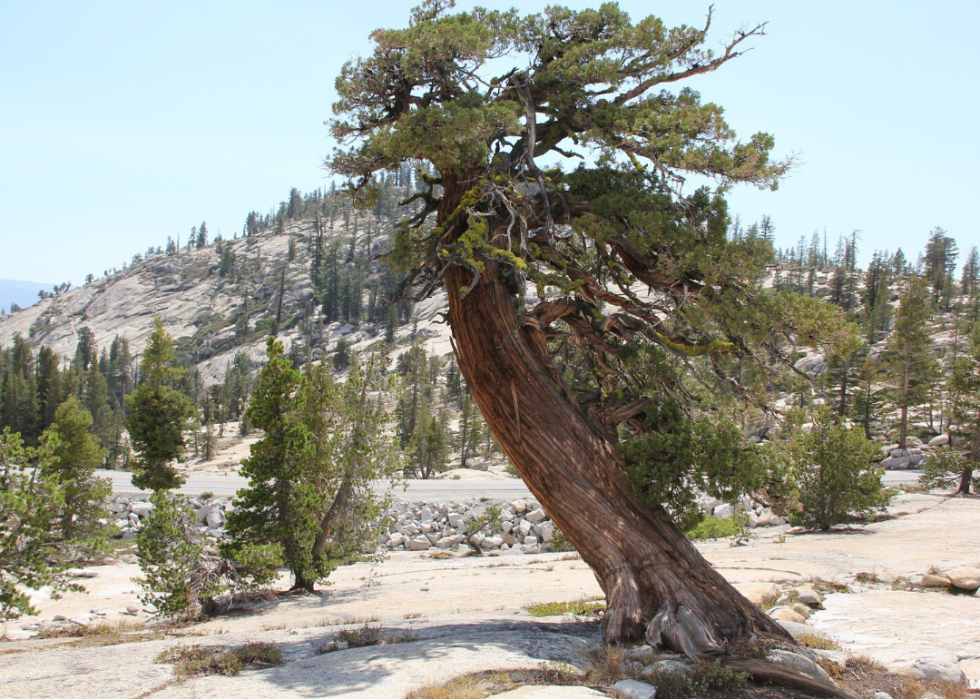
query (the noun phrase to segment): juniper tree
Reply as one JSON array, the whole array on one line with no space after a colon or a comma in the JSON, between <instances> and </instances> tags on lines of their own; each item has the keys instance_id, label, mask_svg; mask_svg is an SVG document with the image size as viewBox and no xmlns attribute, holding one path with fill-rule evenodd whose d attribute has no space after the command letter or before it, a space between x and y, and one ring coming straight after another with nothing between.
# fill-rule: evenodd
<instances>
[{"instance_id":1,"label":"juniper tree","mask_svg":"<svg viewBox=\"0 0 980 699\"><path fill-rule=\"evenodd\" d=\"M527 484L599 579L608 599L603 638L612 644L640 638L693 656L752 636L789 641L787 633L728 584L669 521L669 503L641 502L623 479L631 465L616 447L629 428L642 435L646 410L678 397L693 410L691 385L709 384L748 398L754 387L734 380L731 369L741 361L780 362L790 337L812 345L838 327L839 314L828 305L758 287L772 250L762 239L729 241L725 188L740 182L773 189L792 163L771 159L774 138L762 132L740 142L716 105L704 101L686 82L740 56L747 40L763 34L764 24L737 32L718 54L704 47L709 26L667 28L654 16L634 22L614 4L580 12L557 6L532 15L481 9L453 14L448 0L429 0L412 12L409 28L374 31L374 51L345 64L338 79L332 131L341 145L327 165L348 179L361 204L371 204L376 174L419 161L423 188L404 203L422 206L400 225L387 261L405 277L401 296L417 301L443 286L459 367L493 435ZM685 175L714 179L720 186L684 193ZM573 388L566 378L572 355L585 378ZM573 162L579 154L587 165L546 169L545 162Z\"/></svg>"}]
</instances>

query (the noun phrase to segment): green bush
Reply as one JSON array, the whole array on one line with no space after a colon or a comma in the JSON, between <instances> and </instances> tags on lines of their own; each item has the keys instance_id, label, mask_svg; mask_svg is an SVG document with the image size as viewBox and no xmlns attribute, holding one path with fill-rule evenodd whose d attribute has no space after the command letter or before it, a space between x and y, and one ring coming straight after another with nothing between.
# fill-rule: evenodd
<instances>
[{"instance_id":1,"label":"green bush","mask_svg":"<svg viewBox=\"0 0 980 699\"><path fill-rule=\"evenodd\" d=\"M791 520L796 525L825 530L836 524L848 522L884 508L888 500L881 483L881 471L871 463L877 454L877 447L865 438L862 430L835 423L830 410L821 410L815 415L812 429L799 435L792 446L793 469L795 478L799 485L800 510L790 514Z\"/></svg>"},{"instance_id":2,"label":"green bush","mask_svg":"<svg viewBox=\"0 0 980 699\"><path fill-rule=\"evenodd\" d=\"M723 416L714 414L695 421L686 415L675 400L666 400L661 404L648 407L643 418L644 434L625 438L619 449L627 464L627 481L643 504L657 515L685 530L695 527L702 517L696 502L699 493L704 493L728 503L736 503L741 495L758 492L765 483L765 466L755 445L747 443L737 425Z\"/></svg>"},{"instance_id":3,"label":"green bush","mask_svg":"<svg viewBox=\"0 0 980 699\"><path fill-rule=\"evenodd\" d=\"M154 507L150 512L147 523L137 535L138 558L143 577L135 580L145 592L140 597L141 602L155 606L161 615L169 617L194 617L211 609L213 599L224 592L242 593L268 583L274 578L277 566L281 564L281 548L274 544L260 545L244 544L237 549L234 562L217 554L215 550L206 546L206 539L196 524L195 514L183 504L181 497L158 490L150 497Z\"/></svg>"},{"instance_id":4,"label":"green bush","mask_svg":"<svg viewBox=\"0 0 980 699\"><path fill-rule=\"evenodd\" d=\"M726 519L719 517L710 516L701 520L698 524L691 528L686 532L687 536L693 540L704 540L724 538L735 536L741 532L742 527L738 521L734 518Z\"/></svg>"}]
</instances>

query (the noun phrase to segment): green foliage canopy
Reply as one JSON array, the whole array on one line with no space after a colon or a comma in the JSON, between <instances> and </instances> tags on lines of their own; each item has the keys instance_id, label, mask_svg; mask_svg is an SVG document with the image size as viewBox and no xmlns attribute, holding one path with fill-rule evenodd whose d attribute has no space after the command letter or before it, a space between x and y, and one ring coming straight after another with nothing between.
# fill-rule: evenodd
<instances>
[{"instance_id":1,"label":"green foliage canopy","mask_svg":"<svg viewBox=\"0 0 980 699\"><path fill-rule=\"evenodd\" d=\"M136 454L133 482L137 487L155 490L165 490L179 487L184 480L171 463L184 455L186 448L184 434L190 420L196 413L193 403L174 386L184 371L171 365L174 359L173 339L165 332L161 317L157 316L154 321L154 330L144 351L140 367L143 382L125 399L129 412L126 418L126 426Z\"/></svg>"}]
</instances>

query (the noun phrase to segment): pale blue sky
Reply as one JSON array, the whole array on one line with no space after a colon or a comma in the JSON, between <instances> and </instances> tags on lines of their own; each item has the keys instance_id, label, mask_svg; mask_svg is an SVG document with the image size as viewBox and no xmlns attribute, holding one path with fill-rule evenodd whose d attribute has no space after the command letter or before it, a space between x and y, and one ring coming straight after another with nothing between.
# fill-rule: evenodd
<instances>
[{"instance_id":1,"label":"pale blue sky","mask_svg":"<svg viewBox=\"0 0 980 699\"><path fill-rule=\"evenodd\" d=\"M346 58L369 51L368 33L377 26L404 26L412 2L61 2L0 0L0 278L82 282L86 273L99 274L141 252L206 220L212 234L240 231L248 210L274 207L295 186L307 192L325 183L321 160L332 148L324 121L330 117L334 79ZM741 136L764 130L775 134L778 153L800 152L802 165L774 194L740 187L730 195L731 208L747 222L771 214L781 246L825 227L831 236L862 229L862 252L900 246L914 258L933 226L943 226L964 248L980 242L975 215L980 140L977 136L980 2L834 2L717 0L711 43L716 46L740 25L769 20L768 36L755 40L753 52L691 83L706 98L720 103ZM634 18L653 12L669 23L701 24L709 2L621 2ZM546 5L537 0L519 5L526 12ZM575 0L564 4L580 9L598 3ZM512 2L483 2L504 9Z\"/></svg>"}]
</instances>

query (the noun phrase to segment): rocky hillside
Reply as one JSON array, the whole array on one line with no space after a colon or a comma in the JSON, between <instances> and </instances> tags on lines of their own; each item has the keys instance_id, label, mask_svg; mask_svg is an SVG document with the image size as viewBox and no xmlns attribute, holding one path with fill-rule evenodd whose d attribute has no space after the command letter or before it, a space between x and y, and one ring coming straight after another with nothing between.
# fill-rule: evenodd
<instances>
[{"instance_id":1,"label":"rocky hillside","mask_svg":"<svg viewBox=\"0 0 980 699\"><path fill-rule=\"evenodd\" d=\"M367 321L358 323L325 322L317 309L309 262L315 224L313 218L287 221L282 232L267 231L198 248L153 254L114 274L44 300L31 307L0 318L0 346L9 346L18 333L36 346L47 345L67 360L73 356L81 327L90 328L99 347L107 347L116 335L128 340L134 355L142 350L151 331L154 315L160 315L168 332L177 340L179 353L196 365L206 386L223 380L225 369L238 351L247 353L255 369L264 362L266 336L277 315L287 351L300 347L315 360L332 353L342 337L358 352L381 340L385 323ZM451 351L447 328L437 317L446 300L438 296L411 308L411 323L402 318L395 332L396 346L405 346L412 335L427 339L429 353L445 354ZM376 254L387 244L390 222L364 213L349 222L358 249ZM342 238L345 247L351 237L338 225L325 233L327 240ZM368 279L380 276L377 261L367 266ZM233 269L222 274L222 261L233 259ZM370 290L365 286L362 302L366 304Z\"/></svg>"}]
</instances>

